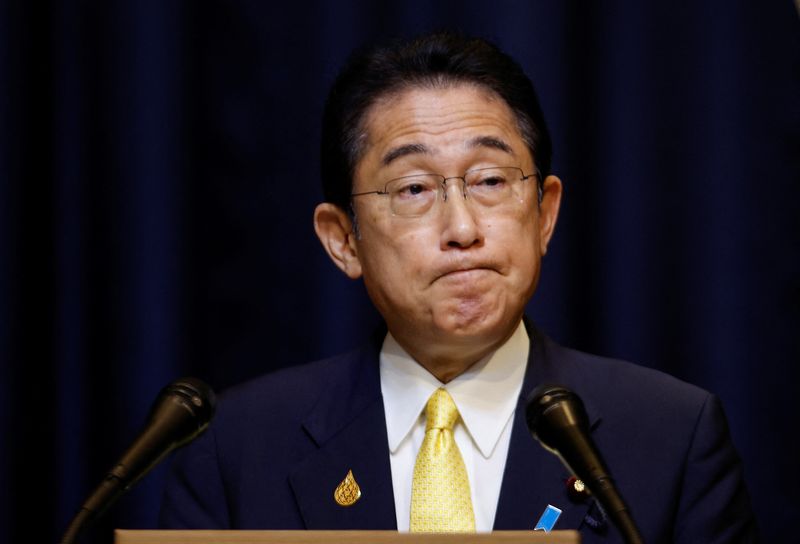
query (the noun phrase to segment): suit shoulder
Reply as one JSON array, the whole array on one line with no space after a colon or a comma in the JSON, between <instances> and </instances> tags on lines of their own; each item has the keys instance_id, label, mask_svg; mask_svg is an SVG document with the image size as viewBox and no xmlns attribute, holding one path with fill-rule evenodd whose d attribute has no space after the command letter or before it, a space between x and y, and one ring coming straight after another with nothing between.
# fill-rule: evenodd
<instances>
[{"instance_id":1,"label":"suit shoulder","mask_svg":"<svg viewBox=\"0 0 800 544\"><path fill-rule=\"evenodd\" d=\"M294 420L300 419L312 409L317 399L327 390L345 383L355 371L355 367L361 360L361 348L347 353L307 363L288 367L267 373L227 389L221 393L216 418L218 422L232 423L237 428L246 419L252 424L254 419L279 418Z\"/></svg>"},{"instance_id":2,"label":"suit shoulder","mask_svg":"<svg viewBox=\"0 0 800 544\"><path fill-rule=\"evenodd\" d=\"M659 370L622 360L599 356L560 346L549 340L549 350L558 352L560 363L569 367L571 374L576 375L581 389L596 399L597 404L614 406L634 411L645 406L648 411L664 411L676 415L682 412L689 417L696 416L713 395L705 390Z\"/></svg>"}]
</instances>

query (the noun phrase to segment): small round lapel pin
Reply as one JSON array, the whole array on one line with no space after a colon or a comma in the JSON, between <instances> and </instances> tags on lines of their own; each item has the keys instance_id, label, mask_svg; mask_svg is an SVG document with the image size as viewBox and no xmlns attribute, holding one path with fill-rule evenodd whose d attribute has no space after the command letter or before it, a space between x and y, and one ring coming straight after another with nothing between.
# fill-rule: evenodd
<instances>
[{"instance_id":1,"label":"small round lapel pin","mask_svg":"<svg viewBox=\"0 0 800 544\"><path fill-rule=\"evenodd\" d=\"M567 490L569 497L574 501L578 501L582 502L590 496L590 492L582 480L581 480L573 476L566 481Z\"/></svg>"}]
</instances>

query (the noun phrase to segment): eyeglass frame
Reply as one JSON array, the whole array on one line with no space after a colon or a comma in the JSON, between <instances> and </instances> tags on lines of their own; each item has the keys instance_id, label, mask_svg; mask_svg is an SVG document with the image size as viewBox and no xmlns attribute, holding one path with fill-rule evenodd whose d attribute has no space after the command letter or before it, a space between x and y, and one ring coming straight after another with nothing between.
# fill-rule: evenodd
<instances>
[{"instance_id":1,"label":"eyeglass frame","mask_svg":"<svg viewBox=\"0 0 800 544\"><path fill-rule=\"evenodd\" d=\"M387 189L388 185L398 180L424 175L437 176L442 178L440 184L443 201L447 202L447 181L453 179L458 179L462 181L462 195L466 200L468 192L466 178L470 173L501 168L506 168L518 170L521 176L520 181L524 181L532 177L538 178L537 187L537 200L538 204L542 204L543 194L543 177L538 167L536 168L534 173L526 175L521 167L513 166L493 166L468 170L461 176L453 176L447 177L441 174L427 172L394 178L385 182L383 190L375 190L349 194L352 200L353 197L375 194L389 197L390 193Z\"/></svg>"}]
</instances>

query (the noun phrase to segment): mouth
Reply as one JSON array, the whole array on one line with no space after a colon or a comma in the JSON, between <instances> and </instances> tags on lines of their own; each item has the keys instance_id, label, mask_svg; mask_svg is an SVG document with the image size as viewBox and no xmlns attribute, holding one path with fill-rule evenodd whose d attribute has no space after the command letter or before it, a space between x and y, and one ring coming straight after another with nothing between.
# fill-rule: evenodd
<instances>
[{"instance_id":1,"label":"mouth","mask_svg":"<svg viewBox=\"0 0 800 544\"><path fill-rule=\"evenodd\" d=\"M460 282L458 283L477 281L488 273L494 272L494 269L484 266L473 266L471 267L461 267L444 271L444 272L436 276L434 282L440 281L455 282Z\"/></svg>"}]
</instances>

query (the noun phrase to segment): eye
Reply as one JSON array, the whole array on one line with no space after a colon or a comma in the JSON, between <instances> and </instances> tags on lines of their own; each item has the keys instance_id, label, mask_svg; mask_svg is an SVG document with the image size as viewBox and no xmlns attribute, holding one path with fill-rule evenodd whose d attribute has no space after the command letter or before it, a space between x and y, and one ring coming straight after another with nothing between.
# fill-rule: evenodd
<instances>
[{"instance_id":1,"label":"eye","mask_svg":"<svg viewBox=\"0 0 800 544\"><path fill-rule=\"evenodd\" d=\"M479 181L479 184L484 186L493 187L505 183L505 179L498 176L494 176L492 177L488 177Z\"/></svg>"},{"instance_id":2,"label":"eye","mask_svg":"<svg viewBox=\"0 0 800 544\"><path fill-rule=\"evenodd\" d=\"M406 199L415 199L422 198L434 194L437 189L437 180L433 177L421 176L423 177L415 177L403 178L396 180L390 185L389 190L395 198Z\"/></svg>"},{"instance_id":3,"label":"eye","mask_svg":"<svg viewBox=\"0 0 800 544\"><path fill-rule=\"evenodd\" d=\"M422 184L416 183L415 184L411 184L406 187L401 189L404 192L410 195L416 195L420 194L426 190L426 189Z\"/></svg>"},{"instance_id":4,"label":"eye","mask_svg":"<svg viewBox=\"0 0 800 544\"><path fill-rule=\"evenodd\" d=\"M487 190L498 189L504 186L507 182L506 178L503 175L493 172L480 177L472 184L473 188L480 190Z\"/></svg>"}]
</instances>

